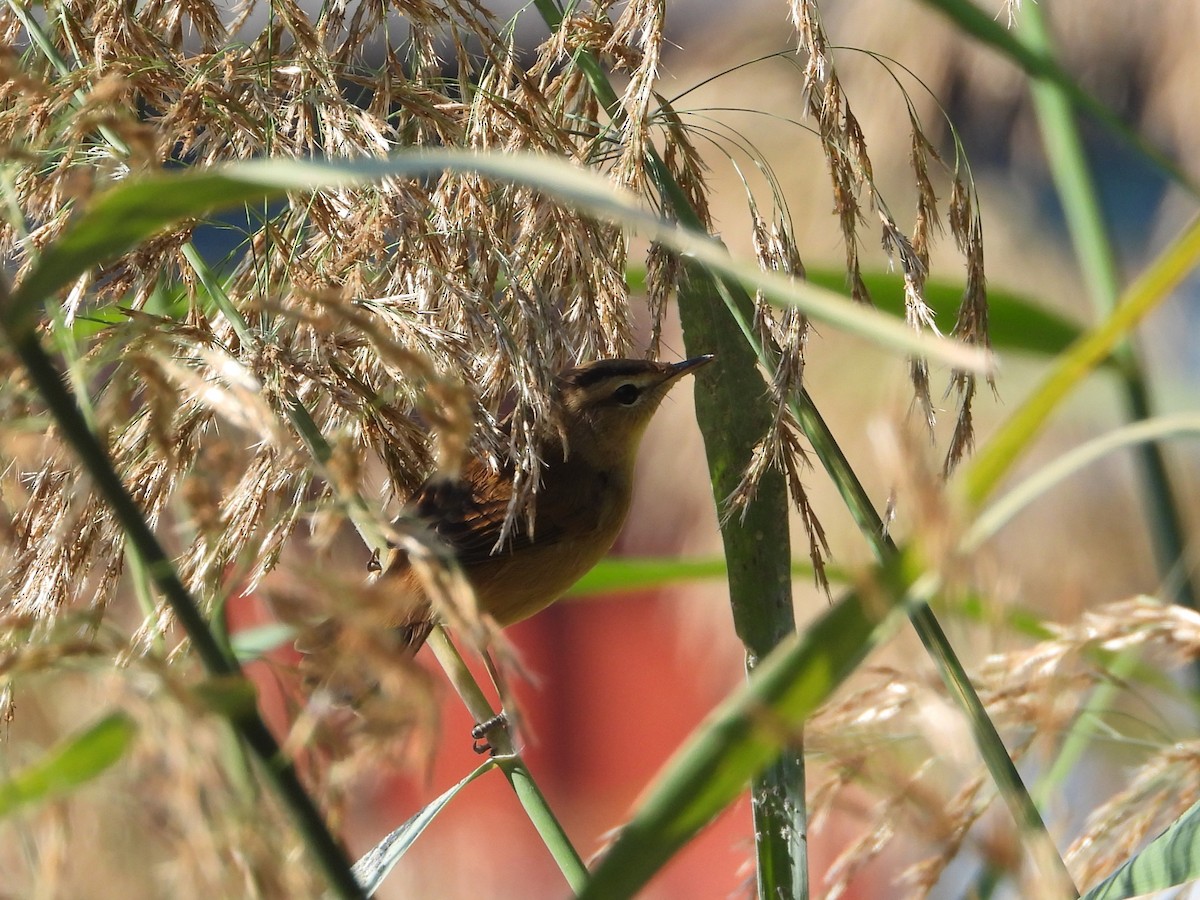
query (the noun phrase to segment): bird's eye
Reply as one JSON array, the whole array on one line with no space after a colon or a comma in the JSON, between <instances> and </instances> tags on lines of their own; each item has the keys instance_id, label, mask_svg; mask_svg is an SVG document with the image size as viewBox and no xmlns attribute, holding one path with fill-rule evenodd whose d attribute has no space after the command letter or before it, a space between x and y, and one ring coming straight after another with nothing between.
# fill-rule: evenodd
<instances>
[{"instance_id":1,"label":"bird's eye","mask_svg":"<svg viewBox=\"0 0 1200 900\"><path fill-rule=\"evenodd\" d=\"M637 402L640 395L640 389L635 385L630 383L626 383L615 389L612 395L613 400L622 405L630 406Z\"/></svg>"}]
</instances>

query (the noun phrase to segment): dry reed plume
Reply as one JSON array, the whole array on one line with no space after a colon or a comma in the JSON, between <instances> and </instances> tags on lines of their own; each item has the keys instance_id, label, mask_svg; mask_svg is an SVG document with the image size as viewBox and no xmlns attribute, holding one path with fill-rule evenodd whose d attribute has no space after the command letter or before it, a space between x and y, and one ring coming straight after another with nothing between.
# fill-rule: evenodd
<instances>
[{"instance_id":1,"label":"dry reed plume","mask_svg":"<svg viewBox=\"0 0 1200 900\"><path fill-rule=\"evenodd\" d=\"M362 495L383 523L432 471L454 475L467 454L518 461L521 489L511 515L535 505L538 437L553 426L552 377L564 365L599 357L657 352L681 262L656 246L646 256L649 339L634 326L639 310L626 285L630 243L618 227L595 222L531 189L452 175L307 195L216 223L187 223L79 280L46 314L44 327L126 484L174 553L187 585L211 611L264 582L282 612L334 614L348 622L347 670L332 659L327 677L357 678L364 660L379 691L347 747L312 706L301 713L293 745L318 732L335 759L384 746L407 729L420 750L397 756L408 765L424 753L435 710L425 678L389 653L387 601L357 579L314 574L317 564L284 556L299 543L324 559L347 545L347 503ZM0 250L17 280L98 190L167 165L205 166L254 157L381 157L406 146L539 151L600 171L666 209L646 157L653 147L706 226L708 186L687 115L655 92L664 44L664 3L594 4L578 8L532 54L515 47L508 26L475 2L327 5L316 15L288 0L241 6L232 22L214 2L64 3L39 20L14 3L0 13L0 133L8 210ZM148 604L127 634L119 627L122 592L149 595L145 575L11 357L3 358L0 504L3 582L0 687L6 715L44 673L79 667L102 680L110 698L147 723L135 765L158 798L137 813L156 822L173 863L156 876L175 893L310 896L312 874L279 864L291 850L277 812L221 765L220 727L194 725L203 707L173 664L183 655L166 609ZM862 243L873 233L904 277L907 319L915 330L937 328L923 297L932 241L946 227L966 264L966 294L953 332L970 343L988 344L981 218L964 160L944 163L910 103L911 230L886 202L814 1L790 4L799 49L795 112L811 122L824 153L851 294L866 303ZM890 671L827 708L807 738L838 775L816 795L822 810L850 783L881 793L884 807L832 874L832 895L913 815L936 851L906 875L918 894L927 891L960 848L990 800L972 770L935 783L920 710L944 700L910 673ZM1145 642L1195 655L1185 614L1138 602L1103 612L1025 653L989 660L978 678L993 715L1028 751L1036 724L1061 734L1078 710L1044 685L1069 685L1075 701L1099 678L1087 654L1116 640L1115 623L1134 614ZM819 570L828 548L804 488L804 440L789 405L803 385L810 329L799 312L777 312L759 297L752 328L776 362L765 386L777 413L729 507L734 513L772 466L785 472ZM805 273L783 196L747 197L760 265L801 277ZM970 448L973 375L954 373L958 420L943 463L948 472ZM618 115L604 109L577 58L585 50L626 81ZM933 425L929 367L912 359L910 373L922 422ZM1103 824L1090 829L1072 862L1086 875L1106 850ZM298 408L332 447L329 459L315 459L297 423ZM206 264L193 245L233 236L227 259ZM312 767L335 797L354 767ZM867 756L878 742L912 744L912 752ZM1131 788L1141 804L1168 762ZM49 837L44 860L62 858ZM498 426L510 414L511 442Z\"/></svg>"}]
</instances>

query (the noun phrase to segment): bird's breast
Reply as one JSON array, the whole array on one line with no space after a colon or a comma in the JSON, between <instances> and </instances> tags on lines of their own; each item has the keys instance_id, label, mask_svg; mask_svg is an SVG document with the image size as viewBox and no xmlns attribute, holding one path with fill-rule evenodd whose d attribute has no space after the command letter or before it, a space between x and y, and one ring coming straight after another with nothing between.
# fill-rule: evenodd
<instances>
[{"instance_id":1,"label":"bird's breast","mask_svg":"<svg viewBox=\"0 0 1200 900\"><path fill-rule=\"evenodd\" d=\"M631 474L618 470L599 470L581 466L563 466L544 482L535 503L536 517L532 542L516 552L501 552L491 559L480 563L471 574L481 607L503 626L527 618L562 596L572 585L608 553L621 530L631 502Z\"/></svg>"}]
</instances>

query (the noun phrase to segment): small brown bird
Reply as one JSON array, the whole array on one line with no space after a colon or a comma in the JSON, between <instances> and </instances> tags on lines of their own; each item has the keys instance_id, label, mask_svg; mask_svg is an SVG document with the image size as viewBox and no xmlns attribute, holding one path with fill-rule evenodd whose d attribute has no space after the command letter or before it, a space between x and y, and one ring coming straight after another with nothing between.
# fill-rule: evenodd
<instances>
[{"instance_id":1,"label":"small brown bird","mask_svg":"<svg viewBox=\"0 0 1200 900\"><path fill-rule=\"evenodd\" d=\"M542 448L543 468L535 502L535 528L531 534L523 518L518 518L502 544L499 539L513 493L512 468L497 473L475 459L467 465L460 483L429 482L417 492L409 507L449 546L474 590L480 611L491 616L502 627L527 618L555 601L610 550L629 511L636 454L643 432L669 389L684 375L711 361L711 354L672 364L630 359L608 359L565 370L558 376L556 388L564 434L551 436ZM428 604L422 605L402 624L403 642L414 649L423 642L434 622ZM383 579L401 578L417 594L421 589L403 554L395 550L384 566Z\"/></svg>"}]
</instances>

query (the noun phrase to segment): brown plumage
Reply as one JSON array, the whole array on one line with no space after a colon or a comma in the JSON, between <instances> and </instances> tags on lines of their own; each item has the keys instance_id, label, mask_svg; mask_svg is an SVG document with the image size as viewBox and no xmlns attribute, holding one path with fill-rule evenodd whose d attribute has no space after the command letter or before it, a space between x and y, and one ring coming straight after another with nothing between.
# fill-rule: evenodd
<instances>
[{"instance_id":1,"label":"brown plumage","mask_svg":"<svg viewBox=\"0 0 1200 900\"><path fill-rule=\"evenodd\" d=\"M498 542L513 493L512 470L493 471L475 459L465 468L460 483L430 482L418 491L409 506L449 546L474 589L480 610L503 627L524 619L551 604L608 552L622 527L629 508L636 454L641 436L664 396L680 377L713 359L709 355L674 364L624 359L602 360L561 372L556 386L565 436L553 435L542 448L543 467L536 500L533 532L519 516L502 544ZM418 648L432 626L432 613L424 602L402 624L407 645ZM421 592L403 554L393 550L381 579L400 579L408 591Z\"/></svg>"}]
</instances>

